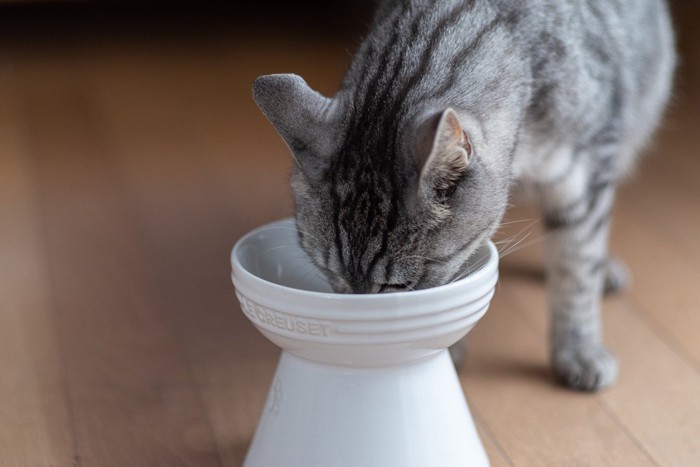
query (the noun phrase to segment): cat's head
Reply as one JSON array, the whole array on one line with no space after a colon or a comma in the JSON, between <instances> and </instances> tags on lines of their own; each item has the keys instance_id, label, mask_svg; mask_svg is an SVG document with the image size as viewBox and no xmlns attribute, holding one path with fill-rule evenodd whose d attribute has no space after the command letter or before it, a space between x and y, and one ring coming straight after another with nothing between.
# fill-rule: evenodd
<instances>
[{"instance_id":1,"label":"cat's head","mask_svg":"<svg viewBox=\"0 0 700 467\"><path fill-rule=\"evenodd\" d=\"M374 108L372 115L358 110L358 106L345 96L327 98L309 88L303 79L294 75L269 75L256 79L253 89L256 102L287 143L295 160L292 182L296 203L296 219L301 245L312 260L326 275L336 292L368 293L429 288L458 279L469 271L469 257L497 228L507 202L507 184L481 160L484 156L455 111L450 108L417 113L400 124L398 115L382 115L383 110Z\"/></svg>"}]
</instances>

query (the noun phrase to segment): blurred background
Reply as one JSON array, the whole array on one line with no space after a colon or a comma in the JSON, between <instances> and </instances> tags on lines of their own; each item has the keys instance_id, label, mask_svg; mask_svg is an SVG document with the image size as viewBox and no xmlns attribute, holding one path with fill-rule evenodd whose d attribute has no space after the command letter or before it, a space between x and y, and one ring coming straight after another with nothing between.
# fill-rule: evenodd
<instances>
[{"instance_id":1,"label":"blurred background","mask_svg":"<svg viewBox=\"0 0 700 467\"><path fill-rule=\"evenodd\" d=\"M285 146L251 101L251 84L257 75L295 71L325 94L333 94L371 18L373 1L271 0L263 2L164 1L158 2L0 2L0 466L240 466L257 423L279 352L259 335L240 312L229 278L228 254L234 242L251 228L294 212L287 180L291 162ZM556 387L547 369L546 320L538 213L525 202L507 214L512 223L499 234L505 250L517 244L503 259L501 283L489 314L471 335L468 360L460 375L493 465L527 466L538 465L700 465L700 266L700 162L696 148L700 146L700 2L672 1L681 58L674 101L658 138L633 179L620 193L611 247L634 271L634 288L605 302L606 338L623 363L619 384L598 395L574 394Z\"/></svg>"}]
</instances>

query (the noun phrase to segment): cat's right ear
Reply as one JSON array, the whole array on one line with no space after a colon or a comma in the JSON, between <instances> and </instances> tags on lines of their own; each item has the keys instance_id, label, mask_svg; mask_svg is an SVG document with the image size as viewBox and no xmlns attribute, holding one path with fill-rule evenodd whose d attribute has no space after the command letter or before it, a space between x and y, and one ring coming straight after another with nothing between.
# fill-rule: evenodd
<instances>
[{"instance_id":1,"label":"cat's right ear","mask_svg":"<svg viewBox=\"0 0 700 467\"><path fill-rule=\"evenodd\" d=\"M273 125L289 147L297 164L307 175L311 175L323 167L326 155L330 151L331 135L330 128L334 118L334 100L326 97L310 88L300 76L292 74L265 75L256 79L253 85L253 97L263 113Z\"/></svg>"},{"instance_id":2,"label":"cat's right ear","mask_svg":"<svg viewBox=\"0 0 700 467\"><path fill-rule=\"evenodd\" d=\"M456 112L451 107L446 110L426 123L422 135L423 142L432 142L432 145L424 162L420 174L420 186L427 198L431 198L438 192L449 192L465 174L469 169L473 154L473 149L468 134L463 128Z\"/></svg>"}]
</instances>

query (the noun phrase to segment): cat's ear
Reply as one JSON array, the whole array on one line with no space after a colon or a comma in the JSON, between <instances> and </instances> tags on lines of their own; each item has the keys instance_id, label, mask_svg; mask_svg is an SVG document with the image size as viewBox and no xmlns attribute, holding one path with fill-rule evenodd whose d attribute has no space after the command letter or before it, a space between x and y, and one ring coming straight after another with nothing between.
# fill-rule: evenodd
<instances>
[{"instance_id":1,"label":"cat's ear","mask_svg":"<svg viewBox=\"0 0 700 467\"><path fill-rule=\"evenodd\" d=\"M310 88L300 76L292 74L265 75L256 79L253 85L253 96L260 109L273 125L289 147L298 165L306 172L312 171L322 163L319 159L328 151L330 142L329 127L333 119L334 107L334 100L326 97Z\"/></svg>"},{"instance_id":2,"label":"cat's ear","mask_svg":"<svg viewBox=\"0 0 700 467\"><path fill-rule=\"evenodd\" d=\"M439 116L428 122L428 132L423 134L432 144L420 172L420 188L424 195L430 198L444 198L457 183L468 171L473 155L473 148L467 133L463 128L455 111L451 108L447 108Z\"/></svg>"}]
</instances>

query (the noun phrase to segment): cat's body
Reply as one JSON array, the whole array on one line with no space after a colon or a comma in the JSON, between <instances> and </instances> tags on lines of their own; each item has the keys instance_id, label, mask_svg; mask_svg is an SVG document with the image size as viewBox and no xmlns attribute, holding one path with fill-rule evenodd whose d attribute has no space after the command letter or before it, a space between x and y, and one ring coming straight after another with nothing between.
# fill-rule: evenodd
<instances>
[{"instance_id":1,"label":"cat's body","mask_svg":"<svg viewBox=\"0 0 700 467\"><path fill-rule=\"evenodd\" d=\"M295 75L274 75L257 79L254 89L256 101L287 142L297 162L292 178L301 244L339 291L366 293L430 287L452 281L462 273L473 250L496 230L507 205L510 187L518 179L532 186L540 201L547 230L551 323L551 357L557 377L571 387L593 390L613 382L617 363L602 345L599 310L605 275L615 271L607 256L607 233L615 186L655 128L669 95L674 64L673 39L666 6L662 0L410 0L382 2L370 33L355 56L337 95L331 100L316 93Z\"/></svg>"}]
</instances>

